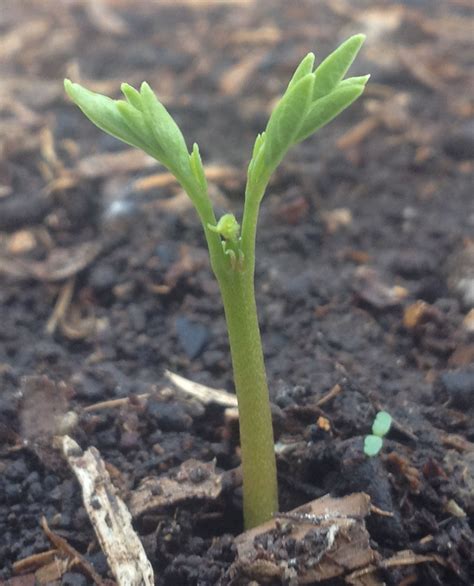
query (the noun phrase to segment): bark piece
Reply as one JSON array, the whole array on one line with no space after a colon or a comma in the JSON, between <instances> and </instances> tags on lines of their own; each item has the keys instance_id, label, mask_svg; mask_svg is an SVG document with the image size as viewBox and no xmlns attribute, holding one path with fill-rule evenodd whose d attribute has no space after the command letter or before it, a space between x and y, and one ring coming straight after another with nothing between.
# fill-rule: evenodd
<instances>
[{"instance_id":1,"label":"bark piece","mask_svg":"<svg viewBox=\"0 0 474 586\"><path fill-rule=\"evenodd\" d=\"M369 546L369 535L366 529L364 519L370 511L370 498L365 493L356 493L339 499L326 496L311 502L288 513L279 515L275 519L242 534L235 539L239 557L230 570L234 584L247 583L252 580L263 583L270 582L277 577L282 580L297 580L299 584L312 584L340 576L373 563L376 559L376 554Z\"/></svg>"},{"instance_id":2,"label":"bark piece","mask_svg":"<svg viewBox=\"0 0 474 586\"><path fill-rule=\"evenodd\" d=\"M141 542L132 527L131 516L124 503L117 495L108 473L97 449L93 447L83 452L76 442L67 436L62 436L59 441L64 455L82 487L84 504L91 521L100 544L119 586L154 586L153 568L147 558Z\"/></svg>"},{"instance_id":3,"label":"bark piece","mask_svg":"<svg viewBox=\"0 0 474 586\"><path fill-rule=\"evenodd\" d=\"M131 514L136 517L163 507L173 506L179 503L193 499L203 499L214 500L222 493L222 475L215 472L215 462L204 463L194 459L190 459L183 463L177 470L173 476L153 477L144 478L137 490L133 491L129 503Z\"/></svg>"}]
</instances>

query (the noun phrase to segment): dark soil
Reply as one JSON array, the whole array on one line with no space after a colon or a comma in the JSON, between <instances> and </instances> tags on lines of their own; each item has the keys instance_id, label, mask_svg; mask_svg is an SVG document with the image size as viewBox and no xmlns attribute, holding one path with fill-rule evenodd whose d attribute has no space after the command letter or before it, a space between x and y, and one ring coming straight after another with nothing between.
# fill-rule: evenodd
<instances>
[{"instance_id":1,"label":"dark soil","mask_svg":"<svg viewBox=\"0 0 474 586\"><path fill-rule=\"evenodd\" d=\"M90 560L103 578L111 575L96 541L74 476L51 446L53 435L67 429L83 448L97 446L125 497L145 476L165 474L191 457L207 462L215 458L219 469L230 470L239 465L238 440L221 407L201 405L170 392L165 369L210 386L232 391L232 375L223 313L196 216L175 185L144 157L126 154L127 148L96 130L64 97L61 84L65 75L114 96L123 80L135 85L146 78L169 107L190 143L198 141L205 164L214 165L212 190L218 211L241 213L246 164L255 134L263 129L271 103L280 94L298 60L311 49L321 57L353 32L366 32L368 39L353 74L373 74L365 97L317 135L293 150L274 177L262 210L258 237L257 296L275 418L282 511L325 494L369 493L374 504L394 515L367 519L373 547L385 558L400 550L439 555L443 563L428 562L383 570L385 584L466 585L474 584L474 312L474 209L472 195L474 132L469 88L472 27L469 1L405 2L346 1L164 3L140 1L65 2L3 0L0 12L0 58L2 62L0 119L0 584L27 584L11 579L13 563L52 547L39 522L44 515L51 528ZM240 493L234 486L218 502L192 503L136 520L159 584L225 584L235 553L233 538L242 530ZM381 407L396 419L380 457L369 459L362 454L362 441ZM96 402L153 393L148 402L131 401L125 407L83 411ZM90 583L79 569L72 567L58 583L76 585ZM341 391L319 406L318 402L337 384Z\"/></svg>"}]
</instances>

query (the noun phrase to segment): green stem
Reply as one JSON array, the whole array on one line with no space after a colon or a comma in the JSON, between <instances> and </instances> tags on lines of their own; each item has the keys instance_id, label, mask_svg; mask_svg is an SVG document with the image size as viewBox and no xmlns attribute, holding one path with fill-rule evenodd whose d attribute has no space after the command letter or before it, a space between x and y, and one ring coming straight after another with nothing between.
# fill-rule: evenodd
<instances>
[{"instance_id":1,"label":"green stem","mask_svg":"<svg viewBox=\"0 0 474 586\"><path fill-rule=\"evenodd\" d=\"M254 291L255 249L256 230L260 203L267 182L262 180L257 189L247 189L242 231L241 249L243 253L243 267L233 268L229 257L223 251L221 237L207 227L216 223L212 205L208 198L201 199L196 206L203 225L209 249L212 267L220 286L227 324L239 411L240 439L243 482L244 527L251 528L269 520L278 509L278 491L271 411Z\"/></svg>"},{"instance_id":2,"label":"green stem","mask_svg":"<svg viewBox=\"0 0 474 586\"><path fill-rule=\"evenodd\" d=\"M256 236L258 217L261 202L270 178L270 173L262 173L257 179L249 177L247 181L245 196L245 203L242 221L241 240L241 246L244 256L246 269L251 273L253 279L255 268L255 258Z\"/></svg>"},{"instance_id":3,"label":"green stem","mask_svg":"<svg viewBox=\"0 0 474 586\"><path fill-rule=\"evenodd\" d=\"M255 299L253 280L253 272L244 272L234 271L219 280L224 306L228 330L239 411L241 454L243 477L243 491L244 523L246 528L250 528L269 520L278 509L278 500L276 466L270 404Z\"/></svg>"}]
</instances>

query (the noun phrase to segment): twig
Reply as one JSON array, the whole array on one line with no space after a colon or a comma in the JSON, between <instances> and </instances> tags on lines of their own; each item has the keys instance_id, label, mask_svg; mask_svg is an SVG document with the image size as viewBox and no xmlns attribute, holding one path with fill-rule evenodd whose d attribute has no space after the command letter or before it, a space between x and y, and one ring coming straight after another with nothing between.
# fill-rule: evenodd
<instances>
[{"instance_id":1,"label":"twig","mask_svg":"<svg viewBox=\"0 0 474 586\"><path fill-rule=\"evenodd\" d=\"M130 402L130 397L125 397L117 399L113 399L96 403L85 407L83 410L85 412L92 412L110 408L115 408L120 407ZM147 400L151 393L144 393L142 394L132 396L134 400Z\"/></svg>"},{"instance_id":2,"label":"twig","mask_svg":"<svg viewBox=\"0 0 474 586\"><path fill-rule=\"evenodd\" d=\"M105 586L105 582L103 580L90 563L72 546L64 539L52 531L49 527L46 518L43 516L40 523L46 535L51 542L73 562L77 562L93 581L97 586Z\"/></svg>"},{"instance_id":3,"label":"twig","mask_svg":"<svg viewBox=\"0 0 474 586\"><path fill-rule=\"evenodd\" d=\"M237 408L237 400L235 396L221 389L215 389L187 379L170 371L166 370L165 375L176 389L204 404L215 403L224 407ZM121 407L130 401L130 396L117 399L113 399L96 403L85 407L83 412L90 412L99 411L104 409ZM147 400L153 393L144 393L132 397L136 400ZM171 393L175 393L174 389L166 387L160 391L162 392L167 390Z\"/></svg>"},{"instance_id":4,"label":"twig","mask_svg":"<svg viewBox=\"0 0 474 586\"><path fill-rule=\"evenodd\" d=\"M53 561L59 554L59 549L53 549L47 551L34 554L13 563L13 566L12 566L14 574L25 574L45 565Z\"/></svg>"},{"instance_id":5,"label":"twig","mask_svg":"<svg viewBox=\"0 0 474 586\"><path fill-rule=\"evenodd\" d=\"M46 332L51 335L55 332L58 324L63 318L68 309L71 302L74 289L75 278L71 277L61 289L56 302L53 312L48 320L46 327Z\"/></svg>"},{"instance_id":6,"label":"twig","mask_svg":"<svg viewBox=\"0 0 474 586\"><path fill-rule=\"evenodd\" d=\"M340 384L336 384L320 399L317 401L316 406L320 407L328 402L338 395L343 390Z\"/></svg>"},{"instance_id":7,"label":"twig","mask_svg":"<svg viewBox=\"0 0 474 586\"><path fill-rule=\"evenodd\" d=\"M372 514L376 514L380 516L387 517L393 517L394 513L393 512L384 510L372 504L370 504L370 511Z\"/></svg>"},{"instance_id":8,"label":"twig","mask_svg":"<svg viewBox=\"0 0 474 586\"><path fill-rule=\"evenodd\" d=\"M201 384L197 383L166 370L165 375L178 389L202 402L206 404L212 403L216 403L225 407L237 407L237 397L221 389L214 389Z\"/></svg>"}]
</instances>

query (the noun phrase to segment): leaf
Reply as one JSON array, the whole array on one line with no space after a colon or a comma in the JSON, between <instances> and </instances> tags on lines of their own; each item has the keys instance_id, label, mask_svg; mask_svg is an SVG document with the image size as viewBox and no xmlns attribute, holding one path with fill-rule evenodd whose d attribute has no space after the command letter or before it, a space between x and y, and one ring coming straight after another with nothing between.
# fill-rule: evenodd
<instances>
[{"instance_id":1,"label":"leaf","mask_svg":"<svg viewBox=\"0 0 474 586\"><path fill-rule=\"evenodd\" d=\"M312 72L315 59L314 53L310 52L304 57L298 66L293 75L288 85L287 91L293 87L298 81L308 74Z\"/></svg>"},{"instance_id":2,"label":"leaf","mask_svg":"<svg viewBox=\"0 0 474 586\"><path fill-rule=\"evenodd\" d=\"M124 121L117 107L118 102L107 97L96 93L66 79L64 85L66 92L73 101L83 112L98 128L130 145L138 147L148 152L149 145L137 132L131 129Z\"/></svg>"},{"instance_id":3,"label":"leaf","mask_svg":"<svg viewBox=\"0 0 474 586\"><path fill-rule=\"evenodd\" d=\"M207 191L207 182L199 150L197 143L194 143L192 152L190 156L189 155L191 169L196 180L199 186L202 190Z\"/></svg>"},{"instance_id":4,"label":"leaf","mask_svg":"<svg viewBox=\"0 0 474 586\"><path fill-rule=\"evenodd\" d=\"M314 82L314 78L313 74L308 74L300 80L289 90L284 95L274 110L271 115L266 129L265 146L265 162L270 169L274 169L282 159L288 149L293 144L294 139L300 128L305 117L306 112L310 103Z\"/></svg>"},{"instance_id":5,"label":"leaf","mask_svg":"<svg viewBox=\"0 0 474 586\"><path fill-rule=\"evenodd\" d=\"M126 83L121 83L121 90L124 95L130 104L135 108L140 111L142 110L142 103L141 94L133 87Z\"/></svg>"},{"instance_id":6,"label":"leaf","mask_svg":"<svg viewBox=\"0 0 474 586\"><path fill-rule=\"evenodd\" d=\"M315 81L313 93L313 100L316 100L330 93L342 79L353 62L365 39L365 35L359 34L351 37L343 43L318 66L314 73L315 77Z\"/></svg>"},{"instance_id":7,"label":"leaf","mask_svg":"<svg viewBox=\"0 0 474 586\"><path fill-rule=\"evenodd\" d=\"M252 153L252 157L247 170L247 175L249 184L258 184L261 179L265 176L265 166L264 147L266 139L266 135L265 131L257 135Z\"/></svg>"},{"instance_id":8,"label":"leaf","mask_svg":"<svg viewBox=\"0 0 474 586\"><path fill-rule=\"evenodd\" d=\"M355 84L336 88L333 92L326 96L317 100L310 106L303 123L296 136L294 142L300 142L328 123L358 98L363 92L365 85Z\"/></svg>"},{"instance_id":9,"label":"leaf","mask_svg":"<svg viewBox=\"0 0 474 586\"><path fill-rule=\"evenodd\" d=\"M370 457L375 456L379 453L381 449L383 444L383 439L375 435L369 435L365 437L364 444L364 453Z\"/></svg>"},{"instance_id":10,"label":"leaf","mask_svg":"<svg viewBox=\"0 0 474 586\"><path fill-rule=\"evenodd\" d=\"M337 86L337 88L355 85L361 85L365 86L370 78L370 74L368 75L367 75L349 78L341 80Z\"/></svg>"},{"instance_id":11,"label":"leaf","mask_svg":"<svg viewBox=\"0 0 474 586\"><path fill-rule=\"evenodd\" d=\"M391 425L392 421L392 417L387 411L381 411L376 414L376 416L372 426L372 431L373 435L381 437L385 436L389 432Z\"/></svg>"},{"instance_id":12,"label":"leaf","mask_svg":"<svg viewBox=\"0 0 474 586\"><path fill-rule=\"evenodd\" d=\"M143 81L140 92L142 101L144 120L151 130L154 136L156 141L170 162L169 165L170 170L182 179L189 175L190 170L189 161L189 156L184 138L178 126L170 114L157 98L148 84Z\"/></svg>"},{"instance_id":13,"label":"leaf","mask_svg":"<svg viewBox=\"0 0 474 586\"><path fill-rule=\"evenodd\" d=\"M131 103L121 100L116 102L116 107L122 118L123 123L126 125L131 132L140 137L143 142L142 149L149 154L164 164L166 158L165 154L155 140L144 120L143 115L141 112L131 105Z\"/></svg>"},{"instance_id":14,"label":"leaf","mask_svg":"<svg viewBox=\"0 0 474 586\"><path fill-rule=\"evenodd\" d=\"M257 156L259 152L265 141L265 132L262 132L257 135L254 146L252 154L252 160L254 160Z\"/></svg>"}]
</instances>

